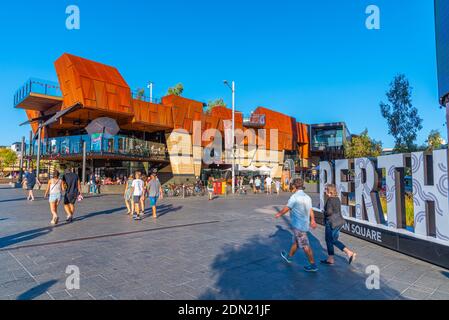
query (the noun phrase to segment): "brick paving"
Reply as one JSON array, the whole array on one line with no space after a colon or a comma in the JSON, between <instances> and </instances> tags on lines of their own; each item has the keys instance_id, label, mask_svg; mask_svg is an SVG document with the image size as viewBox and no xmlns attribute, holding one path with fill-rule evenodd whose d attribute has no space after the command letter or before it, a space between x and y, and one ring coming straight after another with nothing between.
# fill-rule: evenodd
<instances>
[{"instance_id":1,"label":"brick paving","mask_svg":"<svg viewBox=\"0 0 449 320\"><path fill-rule=\"evenodd\" d=\"M299 251L292 265L286 265L279 255L281 250L289 248L291 237L287 219L274 220L274 212L287 201L287 193L280 196L252 195L220 198L208 203L204 198L166 199L160 202L161 217L155 222L151 217L137 223L126 216L121 197L109 195L85 199L78 207L78 214L74 224L49 227L48 202L40 197L34 203L26 202L23 191L0 187L0 299L83 299L285 299L373 299L449 299L449 271L346 235L341 236L342 241L359 253L354 266L349 266L339 252L334 267L321 266L317 274L306 274L302 268L307 261ZM311 233L311 241L317 261L325 257L324 229L320 226ZM367 290L365 268L374 264L380 268L381 282L379 290ZM80 268L80 290L66 290L66 269L70 264ZM316 203L318 195L312 195Z\"/></svg>"}]
</instances>

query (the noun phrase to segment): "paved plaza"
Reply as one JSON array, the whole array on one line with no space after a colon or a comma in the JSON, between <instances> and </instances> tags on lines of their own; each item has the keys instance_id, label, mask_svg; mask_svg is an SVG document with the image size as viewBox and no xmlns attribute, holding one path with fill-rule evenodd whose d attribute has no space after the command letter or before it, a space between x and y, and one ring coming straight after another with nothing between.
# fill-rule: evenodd
<instances>
[{"instance_id":1,"label":"paved plaza","mask_svg":"<svg viewBox=\"0 0 449 320\"><path fill-rule=\"evenodd\" d=\"M306 257L299 251L292 265L287 264L280 258L280 251L289 248L291 241L288 219L274 220L275 211L284 205L289 194L279 196L253 195L219 198L209 203L205 198L165 199L159 203L160 218L155 222L151 217L139 222L127 218L121 197L109 195L87 198L78 207L78 214L73 224L49 227L50 216L47 202L40 193L36 202L26 202L23 190L0 187L0 299L300 299L449 299L449 271L346 235L341 236L342 241L358 252L358 259L350 267L339 252L334 267L320 266L317 274L308 274L303 271ZM325 258L324 230L320 225L310 236L317 260ZM70 264L80 268L80 290L66 290L66 269ZM367 266L380 267L380 290L367 290L365 283ZM312 195L316 204L318 195Z\"/></svg>"}]
</instances>

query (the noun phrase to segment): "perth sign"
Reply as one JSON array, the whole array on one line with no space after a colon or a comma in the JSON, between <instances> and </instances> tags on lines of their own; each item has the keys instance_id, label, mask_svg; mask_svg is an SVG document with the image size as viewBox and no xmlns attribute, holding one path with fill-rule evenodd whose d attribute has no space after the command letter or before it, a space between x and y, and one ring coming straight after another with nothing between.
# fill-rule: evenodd
<instances>
[{"instance_id":1,"label":"perth sign","mask_svg":"<svg viewBox=\"0 0 449 320\"><path fill-rule=\"evenodd\" d=\"M347 222L342 231L395 250L449 268L449 206L448 165L447 150L437 150L430 153L422 152L381 156L374 159L368 158L360 158L352 160L336 160L334 165L326 161L320 163L320 210L324 210L325 196L324 187L328 184L333 183L337 186L338 194L342 202L342 212ZM413 227L406 225L405 175L407 171L411 171L411 179L412 185L409 191L413 198L413 213L414 223ZM382 208L380 195L382 175L384 178L384 190L386 201L386 213ZM354 201L350 200L350 195L354 195Z\"/></svg>"}]
</instances>

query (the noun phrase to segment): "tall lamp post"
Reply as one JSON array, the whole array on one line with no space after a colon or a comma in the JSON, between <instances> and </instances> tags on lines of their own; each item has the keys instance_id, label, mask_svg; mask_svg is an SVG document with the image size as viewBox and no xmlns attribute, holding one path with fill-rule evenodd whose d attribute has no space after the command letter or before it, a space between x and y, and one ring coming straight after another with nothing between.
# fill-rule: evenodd
<instances>
[{"instance_id":1,"label":"tall lamp post","mask_svg":"<svg viewBox=\"0 0 449 320\"><path fill-rule=\"evenodd\" d=\"M149 89L150 95L150 103L154 102L153 101L153 86L154 84L151 80L148 84L147 88Z\"/></svg>"},{"instance_id":2,"label":"tall lamp post","mask_svg":"<svg viewBox=\"0 0 449 320\"><path fill-rule=\"evenodd\" d=\"M232 135L231 133L232 139L232 194L235 194L235 81L232 81L231 86L227 80L224 80L224 84L231 89L232 93Z\"/></svg>"}]
</instances>

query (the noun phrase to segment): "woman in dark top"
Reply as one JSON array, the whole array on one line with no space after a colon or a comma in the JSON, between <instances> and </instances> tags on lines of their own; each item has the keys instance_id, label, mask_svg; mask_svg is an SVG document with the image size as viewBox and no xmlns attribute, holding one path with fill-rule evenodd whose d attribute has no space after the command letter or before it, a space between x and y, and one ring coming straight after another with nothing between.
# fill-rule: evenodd
<instances>
[{"instance_id":1,"label":"woman in dark top","mask_svg":"<svg viewBox=\"0 0 449 320\"><path fill-rule=\"evenodd\" d=\"M326 185L326 190L327 200L325 204L324 212L325 234L325 238L328 254L328 259L320 261L323 264L330 265L334 265L335 262L334 257L335 253L334 250L334 246L336 247L345 253L349 259L349 265L353 262L356 256L356 254L345 246L339 239L339 235L340 231L344 224L344 220L341 213L341 203L337 193L336 186L332 184Z\"/></svg>"}]
</instances>

